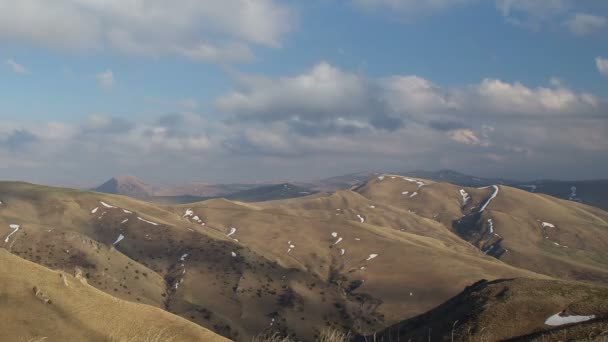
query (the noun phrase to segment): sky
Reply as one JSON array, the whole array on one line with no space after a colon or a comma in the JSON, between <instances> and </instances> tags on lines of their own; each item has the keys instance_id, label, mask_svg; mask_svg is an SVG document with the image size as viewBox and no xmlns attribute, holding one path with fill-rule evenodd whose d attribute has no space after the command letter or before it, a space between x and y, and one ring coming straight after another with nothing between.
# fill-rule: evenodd
<instances>
[{"instance_id":1,"label":"sky","mask_svg":"<svg viewBox=\"0 0 608 342\"><path fill-rule=\"evenodd\" d=\"M525 179L575 179L608 178L608 2L601 0L221 0L0 0L0 179L75 186L93 186L113 176L130 174L155 183L284 181L307 180L369 170L394 171L452 169L476 175Z\"/></svg>"}]
</instances>

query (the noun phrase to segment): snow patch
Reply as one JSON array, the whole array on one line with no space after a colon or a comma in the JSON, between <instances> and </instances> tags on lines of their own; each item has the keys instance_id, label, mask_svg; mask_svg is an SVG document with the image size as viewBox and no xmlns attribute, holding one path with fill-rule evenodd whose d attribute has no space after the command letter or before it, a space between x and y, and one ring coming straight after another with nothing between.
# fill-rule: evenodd
<instances>
[{"instance_id":1,"label":"snow patch","mask_svg":"<svg viewBox=\"0 0 608 342\"><path fill-rule=\"evenodd\" d=\"M13 232L12 232L6 237L5 242L6 243L8 243L11 236L17 232L20 228L20 225L14 224L10 224L9 226L12 230L13 228Z\"/></svg>"},{"instance_id":2,"label":"snow patch","mask_svg":"<svg viewBox=\"0 0 608 342\"><path fill-rule=\"evenodd\" d=\"M140 217L138 217L138 220L142 221L155 226L157 226L160 224L150 221L149 221Z\"/></svg>"},{"instance_id":3,"label":"snow patch","mask_svg":"<svg viewBox=\"0 0 608 342\"><path fill-rule=\"evenodd\" d=\"M340 238L338 238L334 244L335 245L339 244L343 239L341 236Z\"/></svg>"},{"instance_id":4,"label":"snow patch","mask_svg":"<svg viewBox=\"0 0 608 342\"><path fill-rule=\"evenodd\" d=\"M361 222L362 223L366 222L365 221L365 220L361 215L357 214L357 216Z\"/></svg>"},{"instance_id":5,"label":"snow patch","mask_svg":"<svg viewBox=\"0 0 608 342\"><path fill-rule=\"evenodd\" d=\"M578 323L588 321L593 319L597 316L593 315L585 316L561 316L561 313L557 313L557 314L550 316L545 322L546 325L553 326L558 326L567 324Z\"/></svg>"},{"instance_id":6,"label":"snow patch","mask_svg":"<svg viewBox=\"0 0 608 342\"><path fill-rule=\"evenodd\" d=\"M369 261L379 256L377 255L379 254L370 254L368 258L367 257L366 261Z\"/></svg>"},{"instance_id":7,"label":"snow patch","mask_svg":"<svg viewBox=\"0 0 608 342\"><path fill-rule=\"evenodd\" d=\"M418 192L415 192L413 193L408 197L412 198L418 195Z\"/></svg>"},{"instance_id":8,"label":"snow patch","mask_svg":"<svg viewBox=\"0 0 608 342\"><path fill-rule=\"evenodd\" d=\"M420 187L421 187L426 185L428 185L423 182L415 179L409 178L402 178L405 180L409 182L411 182L415 183Z\"/></svg>"},{"instance_id":9,"label":"snow patch","mask_svg":"<svg viewBox=\"0 0 608 342\"><path fill-rule=\"evenodd\" d=\"M493 185L494 191L492 195L491 196L481 208L479 211L480 213L484 211L494 198L498 195L499 191L499 187L495 185ZM485 187L484 188L480 188L480 189L484 189L489 187Z\"/></svg>"},{"instance_id":10,"label":"snow patch","mask_svg":"<svg viewBox=\"0 0 608 342\"><path fill-rule=\"evenodd\" d=\"M459 191L462 198L462 205L465 206L468 202L470 200L470 196L469 195L464 189L460 189Z\"/></svg>"},{"instance_id":11,"label":"snow patch","mask_svg":"<svg viewBox=\"0 0 608 342\"><path fill-rule=\"evenodd\" d=\"M231 227L230 230L230 232L225 236L230 237L237 232L237 229L233 227Z\"/></svg>"},{"instance_id":12,"label":"snow patch","mask_svg":"<svg viewBox=\"0 0 608 342\"><path fill-rule=\"evenodd\" d=\"M385 179L385 176L378 176L377 178L381 181Z\"/></svg>"},{"instance_id":13,"label":"snow patch","mask_svg":"<svg viewBox=\"0 0 608 342\"><path fill-rule=\"evenodd\" d=\"M341 256L345 255L346 250L344 249L340 249L340 254Z\"/></svg>"},{"instance_id":14,"label":"snow patch","mask_svg":"<svg viewBox=\"0 0 608 342\"><path fill-rule=\"evenodd\" d=\"M122 209L124 213L128 214L132 214L133 212L126 209Z\"/></svg>"},{"instance_id":15,"label":"snow patch","mask_svg":"<svg viewBox=\"0 0 608 342\"><path fill-rule=\"evenodd\" d=\"M120 234L117 239L112 245L113 246L117 244L123 240L125 238L123 234Z\"/></svg>"},{"instance_id":16,"label":"snow patch","mask_svg":"<svg viewBox=\"0 0 608 342\"><path fill-rule=\"evenodd\" d=\"M192 209L188 209L184 212L186 213L182 216L184 217L188 217L193 216L194 212L193 213Z\"/></svg>"},{"instance_id":17,"label":"snow patch","mask_svg":"<svg viewBox=\"0 0 608 342\"><path fill-rule=\"evenodd\" d=\"M231 256L234 258L238 257L236 256L238 255L234 252L231 252Z\"/></svg>"},{"instance_id":18,"label":"snow patch","mask_svg":"<svg viewBox=\"0 0 608 342\"><path fill-rule=\"evenodd\" d=\"M98 210L100 208L97 207L91 210L91 214L95 214Z\"/></svg>"},{"instance_id":19,"label":"snow patch","mask_svg":"<svg viewBox=\"0 0 608 342\"><path fill-rule=\"evenodd\" d=\"M187 254L183 254L180 259L181 262L184 262L186 258L187 258L189 254L185 253Z\"/></svg>"},{"instance_id":20,"label":"snow patch","mask_svg":"<svg viewBox=\"0 0 608 342\"><path fill-rule=\"evenodd\" d=\"M332 232L331 235L332 237L337 238L338 234L337 232Z\"/></svg>"},{"instance_id":21,"label":"snow patch","mask_svg":"<svg viewBox=\"0 0 608 342\"><path fill-rule=\"evenodd\" d=\"M542 227L545 228L555 228L556 226L550 223L546 222L542 222Z\"/></svg>"},{"instance_id":22,"label":"snow patch","mask_svg":"<svg viewBox=\"0 0 608 342\"><path fill-rule=\"evenodd\" d=\"M102 201L99 202L105 207L108 208L116 208L116 207L106 203Z\"/></svg>"},{"instance_id":23,"label":"snow patch","mask_svg":"<svg viewBox=\"0 0 608 342\"><path fill-rule=\"evenodd\" d=\"M125 219L120 223L123 224L125 223L128 222L129 219Z\"/></svg>"},{"instance_id":24,"label":"snow patch","mask_svg":"<svg viewBox=\"0 0 608 342\"><path fill-rule=\"evenodd\" d=\"M495 233L494 232L493 226L493 222L492 219L488 219L487 221L488 223L488 227L491 234Z\"/></svg>"},{"instance_id":25,"label":"snow patch","mask_svg":"<svg viewBox=\"0 0 608 342\"><path fill-rule=\"evenodd\" d=\"M409 191L406 191L402 192L402 195L408 195L409 193Z\"/></svg>"}]
</instances>

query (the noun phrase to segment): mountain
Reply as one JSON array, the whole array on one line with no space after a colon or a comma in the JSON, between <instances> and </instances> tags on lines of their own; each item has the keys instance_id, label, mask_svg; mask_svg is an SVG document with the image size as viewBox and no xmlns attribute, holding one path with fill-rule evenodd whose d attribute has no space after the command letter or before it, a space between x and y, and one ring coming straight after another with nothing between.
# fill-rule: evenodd
<instances>
[{"instance_id":1,"label":"mountain","mask_svg":"<svg viewBox=\"0 0 608 342\"><path fill-rule=\"evenodd\" d=\"M135 198L144 199L148 199L154 195L154 191L152 187L135 177L131 176L120 176L112 178L103 184L93 190L97 192L112 194L123 195Z\"/></svg>"},{"instance_id":2,"label":"mountain","mask_svg":"<svg viewBox=\"0 0 608 342\"><path fill-rule=\"evenodd\" d=\"M588 340L592 336L601 336L605 333L608 322L608 288L589 284L551 280L514 279L510 280L487 281L483 280L468 287L461 293L440 306L420 316L401 322L371 336L367 339L382 341L452 341L503 340L526 341ZM583 321L583 323L573 325L568 322ZM361 341L367 340L362 336L356 340Z\"/></svg>"},{"instance_id":3,"label":"mountain","mask_svg":"<svg viewBox=\"0 0 608 342\"><path fill-rule=\"evenodd\" d=\"M412 212L418 215L441 223L464 240L476 246L487 255L491 255L513 266L564 279L601 281L608 283L608 259L605 251L608 250L608 213L600 209L575 202L558 199L547 195L529 192L501 185L478 189L421 179L392 175L388 175L372 179L355 190L371 200Z\"/></svg>"},{"instance_id":4,"label":"mountain","mask_svg":"<svg viewBox=\"0 0 608 342\"><path fill-rule=\"evenodd\" d=\"M421 170L404 173L410 176L428 179L438 182L447 182L457 185L473 187L482 187L492 185L506 185L535 193L541 193L564 199L583 203L603 209L608 211L608 180L559 181L557 180L543 180L525 181L509 179L495 178L482 178L468 175L452 170L428 171L419 171Z\"/></svg>"},{"instance_id":5,"label":"mountain","mask_svg":"<svg viewBox=\"0 0 608 342\"><path fill-rule=\"evenodd\" d=\"M233 340L246 342L261 333L272 332L297 340L314 341L324 328L336 328L364 336L379 332L437 308L462 292L464 288L480 280L514 279L583 281L598 288L608 285L607 267L608 213L583 204L503 186L480 189L398 175L380 174L350 189L327 193L321 192L302 197L250 203L226 199L212 199L196 203L160 205L123 196L11 182L0 182L0 245L15 256L65 274L80 274L91 287L124 301L156 307ZM268 190L271 194L302 191L298 187L287 184ZM536 295L538 303L550 303L552 296ZM603 311L594 309L589 314L604 315Z\"/></svg>"},{"instance_id":6,"label":"mountain","mask_svg":"<svg viewBox=\"0 0 608 342\"><path fill-rule=\"evenodd\" d=\"M62 271L53 271L13 255L6 250L0 248L0 281L2 308L0 315L2 330L0 334L3 340L10 341L188 341L228 341L193 323L158 308L120 300L90 286L77 268L74 276Z\"/></svg>"}]
</instances>

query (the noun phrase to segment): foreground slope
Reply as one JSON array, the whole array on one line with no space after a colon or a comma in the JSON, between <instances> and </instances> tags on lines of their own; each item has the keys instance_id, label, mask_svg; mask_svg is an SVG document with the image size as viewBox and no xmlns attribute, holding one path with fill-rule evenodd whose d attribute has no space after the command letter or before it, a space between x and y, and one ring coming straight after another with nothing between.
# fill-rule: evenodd
<instances>
[{"instance_id":1,"label":"foreground slope","mask_svg":"<svg viewBox=\"0 0 608 342\"><path fill-rule=\"evenodd\" d=\"M574 202L559 199L546 195L533 193L501 185L479 188L460 187L447 183L437 183L432 181L392 175L385 175L371 180L356 190L371 200L412 212L422 217L435 220L450 228L459 236L477 247L486 254L518 267L560 278L608 283L608 213L600 209Z\"/></svg>"},{"instance_id":2,"label":"foreground slope","mask_svg":"<svg viewBox=\"0 0 608 342\"><path fill-rule=\"evenodd\" d=\"M583 340L605 333L608 320L608 288L603 286L553 280L514 279L514 280L481 281L467 288L461 293L440 306L424 314L397 324L376 334L378 341L426 341L430 338L434 341L471 341L484 340L493 341L510 339L523 340Z\"/></svg>"},{"instance_id":3,"label":"foreground slope","mask_svg":"<svg viewBox=\"0 0 608 342\"><path fill-rule=\"evenodd\" d=\"M225 339L184 319L157 308L145 305L119 300L88 285L81 276L74 277L66 273L50 270L12 255L6 251L0 249L0 327L0 336L7 341L181 341L226 341Z\"/></svg>"}]
</instances>

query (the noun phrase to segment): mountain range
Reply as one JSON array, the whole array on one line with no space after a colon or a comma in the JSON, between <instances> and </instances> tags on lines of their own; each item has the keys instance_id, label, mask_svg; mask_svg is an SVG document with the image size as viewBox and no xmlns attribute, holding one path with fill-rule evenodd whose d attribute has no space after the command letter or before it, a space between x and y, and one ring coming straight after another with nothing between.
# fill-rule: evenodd
<instances>
[{"instance_id":1,"label":"mountain range","mask_svg":"<svg viewBox=\"0 0 608 342\"><path fill-rule=\"evenodd\" d=\"M319 192L329 192L348 189L362 184L372 177L381 174L380 170L355 173L318 180L286 183L248 183L218 184L196 183L168 186L156 185L152 186L134 176L118 176L111 179L99 186L92 189L97 192L122 195L154 202L167 204L190 203L215 198L224 198L247 202L255 202L300 197ZM401 173L438 182L446 182L461 186L476 187L482 187L497 184L506 185L535 193L544 193L555 197L588 204L606 210L608 209L608 179L604 180L563 181L557 180L545 180L523 181L499 178L482 178L465 174L453 170L423 171L422 170Z\"/></svg>"},{"instance_id":2,"label":"mountain range","mask_svg":"<svg viewBox=\"0 0 608 342\"><path fill-rule=\"evenodd\" d=\"M272 185L262 193L272 194L255 203L255 190L246 202L217 197L194 203L160 203L143 198L11 182L0 182L0 227L2 271L0 301L11 304L3 312L3 330L9 340L64 340L73 334L87 340L155 340L131 338L133 333L141 338L150 320L159 321L149 333L163 340L188 341L226 338L243 342L269 333L300 341L318 340L328 329L350 332L355 340L381 335L386 340L450 340L454 333L458 340L520 338L526 340L568 334L576 339L591 331L603 332L608 314L608 212L595 207L505 185L465 186L409 175L375 173L362 182L351 176L338 180L350 188L325 192L288 184ZM126 178L113 187L142 193L124 182L142 187L145 183ZM53 316L60 315L65 329L53 326ZM104 312L90 312L97 305L103 305ZM112 316L112 320L99 319L99 315ZM98 304L105 300L115 304Z\"/></svg>"}]
</instances>

